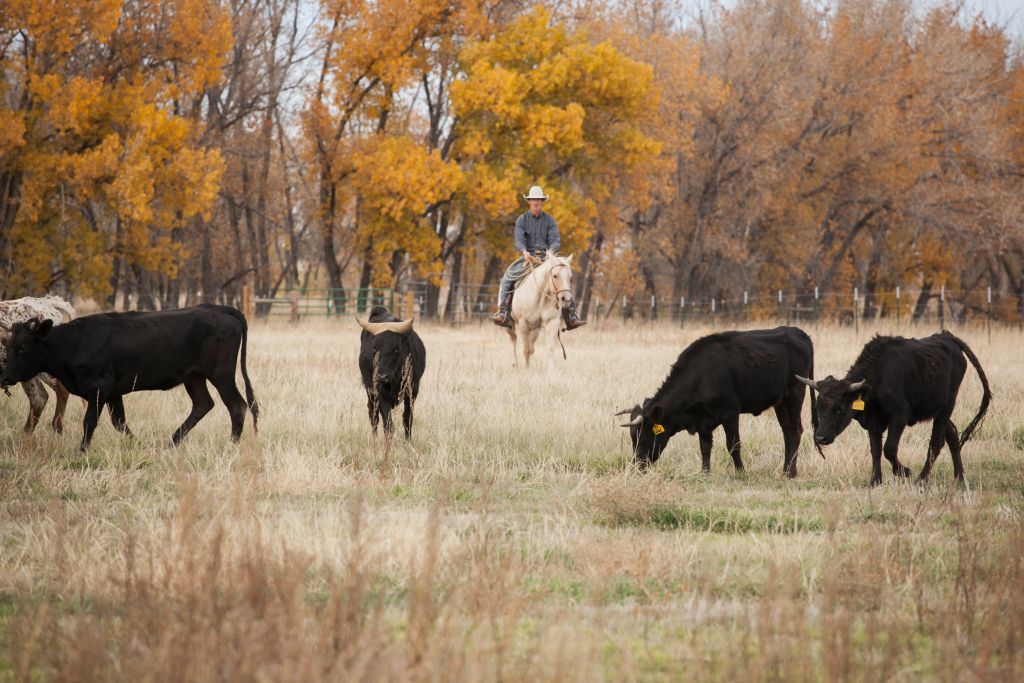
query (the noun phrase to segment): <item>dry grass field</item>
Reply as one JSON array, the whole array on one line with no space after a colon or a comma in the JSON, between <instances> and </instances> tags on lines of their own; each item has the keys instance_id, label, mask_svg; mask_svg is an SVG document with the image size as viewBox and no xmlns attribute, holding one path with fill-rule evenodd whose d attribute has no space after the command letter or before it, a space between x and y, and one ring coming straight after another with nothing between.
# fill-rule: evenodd
<instances>
[{"instance_id":1,"label":"dry grass field","mask_svg":"<svg viewBox=\"0 0 1024 683\"><path fill-rule=\"evenodd\" d=\"M65 435L57 437L44 422L31 439L20 434L28 403L18 388L0 409L0 680L582 680L1023 680L1024 666L1024 335L1017 331L954 330L972 345L987 371L995 397L988 418L963 453L969 488L956 487L947 450L924 488L892 479L871 490L867 435L855 424L820 458L811 447L808 404L797 480L782 477L782 436L772 414L740 418L746 473L737 476L717 431L711 475L701 476L696 437L678 434L652 472L632 469L628 435L611 414L654 393L680 350L708 329L591 327L565 336L569 359L554 372L513 370L505 334L489 326L418 328L429 353L411 444L398 437L390 453L371 437L356 361L359 328L350 320L253 324L249 340L249 369L262 409L258 436L248 420L242 444L230 445L228 415L221 402L176 451L166 443L189 409L185 390L131 395L124 401L136 441L123 440L104 415L89 454L79 455L82 402L70 402ZM816 344L816 375L843 374L868 336L866 330L806 327ZM901 459L917 473L923 464L929 427L919 424L904 435ZM981 386L969 368L954 421L962 428L978 408Z\"/></svg>"}]
</instances>

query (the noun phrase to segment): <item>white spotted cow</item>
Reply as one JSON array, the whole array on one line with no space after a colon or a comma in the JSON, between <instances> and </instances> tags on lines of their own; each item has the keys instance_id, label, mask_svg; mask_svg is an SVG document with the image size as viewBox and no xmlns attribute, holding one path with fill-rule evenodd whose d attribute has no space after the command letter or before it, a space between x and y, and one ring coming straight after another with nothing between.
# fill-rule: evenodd
<instances>
[{"instance_id":1,"label":"white spotted cow","mask_svg":"<svg viewBox=\"0 0 1024 683\"><path fill-rule=\"evenodd\" d=\"M0 369L6 363L7 341L11 334L11 328L14 324L31 320L51 320L55 325L71 321L75 316L74 308L62 298L54 296L47 296L42 298L30 297L0 302ZM49 374L42 373L21 383L29 401L29 413L24 429L27 434L33 432L49 397L43 385L49 385L54 391L56 398L55 413L52 422L52 428L59 434L63 429L63 416L69 394L68 390L57 380Z\"/></svg>"}]
</instances>

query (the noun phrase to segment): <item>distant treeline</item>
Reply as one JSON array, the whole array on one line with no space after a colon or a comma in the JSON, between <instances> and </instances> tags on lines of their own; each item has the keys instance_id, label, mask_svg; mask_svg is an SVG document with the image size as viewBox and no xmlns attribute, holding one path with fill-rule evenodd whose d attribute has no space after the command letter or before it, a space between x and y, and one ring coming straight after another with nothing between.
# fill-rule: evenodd
<instances>
[{"instance_id":1,"label":"distant treeline","mask_svg":"<svg viewBox=\"0 0 1024 683\"><path fill-rule=\"evenodd\" d=\"M297 288L397 288L425 280L424 309L454 315L467 289L494 283L515 254L511 230L529 185L541 184L562 231L563 252L576 254L578 295L586 312L612 300L736 301L746 292L858 291L868 314L899 286L933 303L941 290L960 292L961 312L983 311L991 287L997 317L1019 320L1024 280L1024 63L1005 31L950 4L929 9L904 0L845 0L828 5L798 0L743 0L695 14L685 2L556 2L403 0L75 1L64 3L11 2L0 5L0 292L5 298L53 291L118 307L163 308L203 301L239 302L245 284L263 299Z\"/></svg>"}]
</instances>

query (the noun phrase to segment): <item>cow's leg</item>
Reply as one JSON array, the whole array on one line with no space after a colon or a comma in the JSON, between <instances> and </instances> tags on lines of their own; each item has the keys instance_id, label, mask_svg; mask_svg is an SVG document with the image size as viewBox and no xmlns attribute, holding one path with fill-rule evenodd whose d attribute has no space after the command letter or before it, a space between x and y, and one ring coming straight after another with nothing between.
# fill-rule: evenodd
<instances>
[{"instance_id":1,"label":"cow's leg","mask_svg":"<svg viewBox=\"0 0 1024 683\"><path fill-rule=\"evenodd\" d=\"M797 457L801 438L803 432L800 414L803 400L803 390L802 386L799 394L787 396L775 409L777 419L783 432L784 442L784 473L789 477L794 479L797 475Z\"/></svg>"},{"instance_id":2,"label":"cow's leg","mask_svg":"<svg viewBox=\"0 0 1024 683\"><path fill-rule=\"evenodd\" d=\"M933 465L942 448L945 441L946 433L946 425L949 417L941 416L934 419L925 463L922 470L919 475L918 482L924 483L928 478Z\"/></svg>"},{"instance_id":3,"label":"cow's leg","mask_svg":"<svg viewBox=\"0 0 1024 683\"><path fill-rule=\"evenodd\" d=\"M88 401L84 418L83 419L83 436L79 451L84 452L88 449L104 405L104 401L100 399L98 392L96 394L92 400Z\"/></svg>"},{"instance_id":4,"label":"cow's leg","mask_svg":"<svg viewBox=\"0 0 1024 683\"><path fill-rule=\"evenodd\" d=\"M881 484L882 480L881 466L882 446L882 432L879 430L872 429L868 430L869 442L872 460L872 474L870 482L870 486L875 486Z\"/></svg>"},{"instance_id":5,"label":"cow's leg","mask_svg":"<svg viewBox=\"0 0 1024 683\"><path fill-rule=\"evenodd\" d=\"M948 418L946 422L945 434L946 442L950 450L952 458L954 470L954 476L957 481L961 483L965 483L965 474L961 457L960 437L955 425Z\"/></svg>"},{"instance_id":6,"label":"cow's leg","mask_svg":"<svg viewBox=\"0 0 1024 683\"><path fill-rule=\"evenodd\" d=\"M898 459L898 452L899 442L906 425L905 419L900 418L896 418L890 421L888 428L883 451L885 456L891 463L893 475L906 478L911 476L911 470L900 463Z\"/></svg>"},{"instance_id":7,"label":"cow's leg","mask_svg":"<svg viewBox=\"0 0 1024 683\"><path fill-rule=\"evenodd\" d=\"M404 397L403 422L405 437L407 440L411 439L412 433L414 399L407 393Z\"/></svg>"},{"instance_id":8,"label":"cow's leg","mask_svg":"<svg viewBox=\"0 0 1024 683\"><path fill-rule=\"evenodd\" d=\"M372 429L373 435L376 436L378 431L379 415L379 404L372 389L367 389L367 405L369 417Z\"/></svg>"},{"instance_id":9,"label":"cow's leg","mask_svg":"<svg viewBox=\"0 0 1024 683\"><path fill-rule=\"evenodd\" d=\"M231 440L236 443L241 438L247 406L234 381L234 365L232 365L228 374L223 374L210 380L228 409L231 421Z\"/></svg>"},{"instance_id":10,"label":"cow's leg","mask_svg":"<svg viewBox=\"0 0 1024 683\"><path fill-rule=\"evenodd\" d=\"M703 473L710 473L711 467L711 454L713 442L713 435L712 431L699 433L699 443L701 455Z\"/></svg>"},{"instance_id":11,"label":"cow's leg","mask_svg":"<svg viewBox=\"0 0 1024 683\"><path fill-rule=\"evenodd\" d=\"M739 415L737 414L723 423L723 428L725 432L726 442L727 448L733 460L737 472L742 472L744 468L741 456L741 448L739 432Z\"/></svg>"},{"instance_id":12,"label":"cow's leg","mask_svg":"<svg viewBox=\"0 0 1024 683\"><path fill-rule=\"evenodd\" d=\"M106 402L109 408L113 426L121 433L129 437L134 438L134 436L128 427L126 423L125 411L122 396L114 396Z\"/></svg>"},{"instance_id":13,"label":"cow's leg","mask_svg":"<svg viewBox=\"0 0 1024 683\"><path fill-rule=\"evenodd\" d=\"M36 376L22 383L22 387L25 392L29 402L29 413L24 428L25 433L32 433L35 428L48 400L48 395L41 380Z\"/></svg>"},{"instance_id":14,"label":"cow's leg","mask_svg":"<svg viewBox=\"0 0 1024 683\"><path fill-rule=\"evenodd\" d=\"M192 408L189 414L181 425L172 435L172 445L177 446L181 441L207 413L211 411L215 404L206 384L206 379L201 376L193 375L185 378L184 385L189 396L192 401Z\"/></svg>"},{"instance_id":15,"label":"cow's leg","mask_svg":"<svg viewBox=\"0 0 1024 683\"><path fill-rule=\"evenodd\" d=\"M56 402L54 415L51 424L54 431L60 435L63 431L63 418L68 400L70 394L66 387L59 381L54 378L52 386L54 390Z\"/></svg>"}]
</instances>

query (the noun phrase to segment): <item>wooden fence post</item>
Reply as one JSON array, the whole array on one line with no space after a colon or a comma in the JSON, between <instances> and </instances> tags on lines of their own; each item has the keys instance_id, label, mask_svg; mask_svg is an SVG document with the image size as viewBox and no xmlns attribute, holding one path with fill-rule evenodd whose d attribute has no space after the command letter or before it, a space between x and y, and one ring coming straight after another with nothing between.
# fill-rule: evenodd
<instances>
[{"instance_id":1,"label":"wooden fence post","mask_svg":"<svg viewBox=\"0 0 1024 683\"><path fill-rule=\"evenodd\" d=\"M297 323L299 318L299 310L298 306L299 296L298 291L294 290L289 292L290 308L290 323Z\"/></svg>"}]
</instances>

